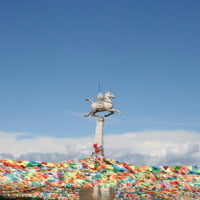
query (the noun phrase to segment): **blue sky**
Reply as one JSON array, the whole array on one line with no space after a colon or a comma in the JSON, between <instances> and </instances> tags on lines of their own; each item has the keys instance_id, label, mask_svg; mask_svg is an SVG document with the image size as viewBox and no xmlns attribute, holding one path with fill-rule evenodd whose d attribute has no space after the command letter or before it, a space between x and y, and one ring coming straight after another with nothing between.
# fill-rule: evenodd
<instances>
[{"instance_id":1,"label":"blue sky","mask_svg":"<svg viewBox=\"0 0 200 200\"><path fill-rule=\"evenodd\" d=\"M90 104L83 99L89 97L95 100L98 90L98 85L100 80L102 93L110 90L118 97L113 100L116 109L122 111L121 115L115 114L106 120L105 129L106 134L120 134L128 132L151 130L186 130L200 132L200 95L199 91L200 79L200 28L199 24L200 18L200 2L196 0L191 1L187 0L151 1L144 0L140 1L127 0L93 1L84 0L66 1L62 0L56 1L49 0L31 1L0 1L0 23L1 27L0 36L0 130L6 132L28 132L36 136L73 137L91 137L95 130L95 119L82 117L82 114L90 112Z\"/></svg>"}]
</instances>

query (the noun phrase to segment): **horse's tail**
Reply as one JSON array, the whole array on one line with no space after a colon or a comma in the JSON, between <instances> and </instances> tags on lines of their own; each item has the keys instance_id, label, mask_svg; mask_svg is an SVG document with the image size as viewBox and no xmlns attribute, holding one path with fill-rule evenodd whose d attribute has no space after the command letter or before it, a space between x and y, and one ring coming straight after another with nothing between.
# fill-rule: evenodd
<instances>
[{"instance_id":1,"label":"horse's tail","mask_svg":"<svg viewBox=\"0 0 200 200\"><path fill-rule=\"evenodd\" d=\"M89 98L84 99L88 101L92 104L95 103Z\"/></svg>"}]
</instances>

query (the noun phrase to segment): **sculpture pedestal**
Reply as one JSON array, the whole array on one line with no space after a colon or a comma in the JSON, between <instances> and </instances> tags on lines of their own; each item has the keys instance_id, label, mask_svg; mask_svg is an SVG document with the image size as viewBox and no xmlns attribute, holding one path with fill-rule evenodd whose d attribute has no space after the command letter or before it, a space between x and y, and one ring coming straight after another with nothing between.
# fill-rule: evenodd
<instances>
[{"instance_id":1,"label":"sculpture pedestal","mask_svg":"<svg viewBox=\"0 0 200 200\"><path fill-rule=\"evenodd\" d=\"M93 147L94 147L93 155L98 156L104 156L103 146L103 142L104 128L104 118L102 117L97 120L96 127L95 138Z\"/></svg>"},{"instance_id":2,"label":"sculpture pedestal","mask_svg":"<svg viewBox=\"0 0 200 200\"><path fill-rule=\"evenodd\" d=\"M113 200L114 198L114 188L112 187L105 187L97 185L93 186L95 187L88 187L90 188L86 187L80 188L79 195L80 200Z\"/></svg>"}]
</instances>

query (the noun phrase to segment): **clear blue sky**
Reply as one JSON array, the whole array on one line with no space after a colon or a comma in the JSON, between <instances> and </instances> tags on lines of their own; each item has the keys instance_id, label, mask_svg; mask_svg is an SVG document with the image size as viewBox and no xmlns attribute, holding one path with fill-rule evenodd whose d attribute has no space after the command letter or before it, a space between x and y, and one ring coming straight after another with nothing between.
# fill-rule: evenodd
<instances>
[{"instance_id":1,"label":"clear blue sky","mask_svg":"<svg viewBox=\"0 0 200 200\"><path fill-rule=\"evenodd\" d=\"M179 129L200 131L200 94L199 90L200 82L200 1L171 0L165 1L155 0L151 1L145 0L138 1L134 0L105 0L97 1L79 0L67 1L63 0L55 1L50 0L18 1L0 1L0 4L0 130L10 132L29 132L38 135L62 137L80 137L91 136L95 129L95 119L87 119L80 116L90 111L90 104L83 99L87 97L95 99L98 92L98 85L100 80L102 91L110 90L118 97L114 100L115 108L122 111L122 115L115 114L106 121L106 133L121 133L146 130L174 130Z\"/></svg>"}]
</instances>

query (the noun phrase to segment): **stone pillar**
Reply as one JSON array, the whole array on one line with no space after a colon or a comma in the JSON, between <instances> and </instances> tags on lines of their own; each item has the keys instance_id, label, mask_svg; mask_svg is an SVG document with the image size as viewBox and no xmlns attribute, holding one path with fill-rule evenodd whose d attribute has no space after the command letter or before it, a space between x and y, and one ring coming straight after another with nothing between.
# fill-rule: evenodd
<instances>
[{"instance_id":1,"label":"stone pillar","mask_svg":"<svg viewBox=\"0 0 200 200\"><path fill-rule=\"evenodd\" d=\"M106 187L95 185L97 186L94 186L93 194L92 197L93 195L93 200L113 200L114 196L114 189L111 187Z\"/></svg>"},{"instance_id":2,"label":"stone pillar","mask_svg":"<svg viewBox=\"0 0 200 200\"><path fill-rule=\"evenodd\" d=\"M104 139L103 135L104 137L104 119L105 118L101 117L97 120L96 127L96 129L94 143L94 150L93 154L97 156L104 156L103 145Z\"/></svg>"},{"instance_id":3,"label":"stone pillar","mask_svg":"<svg viewBox=\"0 0 200 200\"><path fill-rule=\"evenodd\" d=\"M81 188L79 191L79 199L82 200L93 200L93 188L91 187L89 188Z\"/></svg>"},{"instance_id":4,"label":"stone pillar","mask_svg":"<svg viewBox=\"0 0 200 200\"><path fill-rule=\"evenodd\" d=\"M79 192L79 199L82 200L113 200L114 198L114 189L113 187L109 187L97 186L96 184L96 186L89 188L81 188Z\"/></svg>"}]
</instances>

